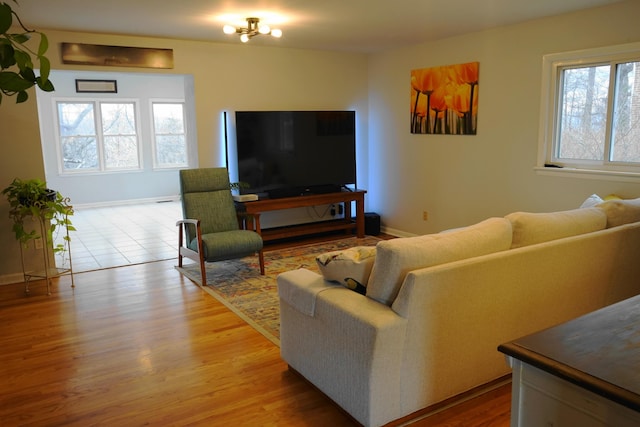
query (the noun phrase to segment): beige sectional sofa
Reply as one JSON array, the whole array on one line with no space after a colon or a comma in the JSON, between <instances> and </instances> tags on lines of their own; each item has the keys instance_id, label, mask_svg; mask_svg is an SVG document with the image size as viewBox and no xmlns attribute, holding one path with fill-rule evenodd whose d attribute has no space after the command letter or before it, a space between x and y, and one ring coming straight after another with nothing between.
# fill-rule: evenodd
<instances>
[{"instance_id":1,"label":"beige sectional sofa","mask_svg":"<svg viewBox=\"0 0 640 427\"><path fill-rule=\"evenodd\" d=\"M431 235L388 240L378 243L365 294L355 292L339 283L325 280L322 275L303 269L286 272L278 277L281 317L281 355L286 362L365 426L380 426L506 375L510 370L496 347L500 344L570 319L640 293L640 199L629 201L609 201L595 207L552 213L514 213L502 218L491 218L466 228Z\"/></svg>"}]
</instances>

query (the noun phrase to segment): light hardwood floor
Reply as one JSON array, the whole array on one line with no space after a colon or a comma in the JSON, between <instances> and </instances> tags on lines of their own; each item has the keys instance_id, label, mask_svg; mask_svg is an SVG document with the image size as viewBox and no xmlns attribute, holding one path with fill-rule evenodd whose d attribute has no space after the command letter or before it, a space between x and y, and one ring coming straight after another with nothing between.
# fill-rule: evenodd
<instances>
[{"instance_id":1,"label":"light hardwood floor","mask_svg":"<svg viewBox=\"0 0 640 427\"><path fill-rule=\"evenodd\" d=\"M234 314L175 270L175 260L171 260L75 274L76 289L71 289L68 276L55 281L50 297L43 283L31 285L31 296L25 298L22 284L0 286L0 426L164 426L173 425L212 426L349 426L358 425L321 393L289 369L280 358L278 348ZM509 425L510 388L509 383L487 394L408 425L420 427L441 426L488 426L505 427Z\"/></svg>"}]
</instances>

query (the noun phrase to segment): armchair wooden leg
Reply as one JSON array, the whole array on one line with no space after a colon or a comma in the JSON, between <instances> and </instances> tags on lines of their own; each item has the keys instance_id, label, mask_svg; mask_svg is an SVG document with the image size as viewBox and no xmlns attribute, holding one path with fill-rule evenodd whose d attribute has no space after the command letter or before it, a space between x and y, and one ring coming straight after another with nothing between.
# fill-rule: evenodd
<instances>
[{"instance_id":1,"label":"armchair wooden leg","mask_svg":"<svg viewBox=\"0 0 640 427\"><path fill-rule=\"evenodd\" d=\"M260 269L261 275L265 275L264 256L263 252L261 249L258 253Z\"/></svg>"},{"instance_id":2,"label":"armchair wooden leg","mask_svg":"<svg viewBox=\"0 0 640 427\"><path fill-rule=\"evenodd\" d=\"M200 265L202 281L201 287L202 285L203 287L207 285L206 270L205 261L200 256Z\"/></svg>"},{"instance_id":3,"label":"armchair wooden leg","mask_svg":"<svg viewBox=\"0 0 640 427\"><path fill-rule=\"evenodd\" d=\"M183 266L183 256L181 250L181 249L183 245L183 226L178 221L177 225L179 229L178 244L178 266L181 267Z\"/></svg>"}]
</instances>

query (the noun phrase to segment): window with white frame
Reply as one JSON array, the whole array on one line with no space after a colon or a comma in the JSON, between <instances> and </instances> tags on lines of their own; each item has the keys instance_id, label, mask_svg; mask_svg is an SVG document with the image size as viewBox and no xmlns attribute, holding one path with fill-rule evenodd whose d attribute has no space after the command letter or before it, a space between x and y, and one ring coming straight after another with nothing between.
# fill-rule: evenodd
<instances>
[{"instance_id":1,"label":"window with white frame","mask_svg":"<svg viewBox=\"0 0 640 427\"><path fill-rule=\"evenodd\" d=\"M541 126L541 163L568 168L609 172L640 173L640 43L545 56L543 63L543 90Z\"/></svg>"},{"instance_id":2,"label":"window with white frame","mask_svg":"<svg viewBox=\"0 0 640 427\"><path fill-rule=\"evenodd\" d=\"M92 172L101 171L130 170L140 168L140 158L136 114L136 104L132 102L104 102L94 100L90 101L57 101L61 171L65 173Z\"/></svg>"},{"instance_id":3,"label":"window with white frame","mask_svg":"<svg viewBox=\"0 0 640 427\"><path fill-rule=\"evenodd\" d=\"M153 127L154 135L154 166L158 168L165 168L186 167L188 164L187 151L187 140L185 128L184 102L152 102Z\"/></svg>"}]
</instances>

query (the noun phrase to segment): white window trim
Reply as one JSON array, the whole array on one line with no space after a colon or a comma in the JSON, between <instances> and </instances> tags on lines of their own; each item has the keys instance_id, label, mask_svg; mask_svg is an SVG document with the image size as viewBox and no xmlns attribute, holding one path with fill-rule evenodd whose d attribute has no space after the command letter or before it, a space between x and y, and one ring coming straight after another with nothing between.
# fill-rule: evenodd
<instances>
[{"instance_id":1,"label":"white window trim","mask_svg":"<svg viewBox=\"0 0 640 427\"><path fill-rule=\"evenodd\" d=\"M141 130L141 119L142 121L140 106L140 99L126 99L108 100L106 101L98 100L98 105L102 105L103 103L118 104L132 103L134 107L134 111L136 122L136 132L138 159L138 165L135 167L127 167L109 168L104 165L103 164L101 172L111 172L115 173L122 172L135 172L144 170L145 167L143 153L143 136ZM101 129L100 134L100 138L102 138L103 151L105 142L104 139L105 135ZM100 124L102 130L102 111L100 114ZM103 158L103 162L107 162Z\"/></svg>"},{"instance_id":2,"label":"white window trim","mask_svg":"<svg viewBox=\"0 0 640 427\"><path fill-rule=\"evenodd\" d=\"M640 182L640 171L618 170L614 168L600 169L596 168L590 169L583 167L548 167L544 165L553 162L553 142L558 114L558 102L557 98L560 81L558 74L560 68L571 65L575 66L597 62L608 62L628 59L637 61L640 54L640 42L567 52L544 55L542 63L542 73L538 153L537 163L534 169L538 174L553 176L569 176L579 178L618 181Z\"/></svg>"},{"instance_id":3,"label":"white window trim","mask_svg":"<svg viewBox=\"0 0 640 427\"><path fill-rule=\"evenodd\" d=\"M149 99L150 132L150 136L152 140L152 154L153 170L163 170L182 169L189 167L190 161L189 161L191 153L189 129L189 125L187 121L187 109L188 107L185 99L157 98ZM165 166L157 164L157 145L153 112L153 105L156 103L163 103L182 104L183 110L183 122L185 139L186 159L186 163L182 165L169 166Z\"/></svg>"},{"instance_id":4,"label":"white window trim","mask_svg":"<svg viewBox=\"0 0 640 427\"><path fill-rule=\"evenodd\" d=\"M144 170L144 159L142 153L142 142L140 118L141 117L140 104L139 99L127 98L120 99L106 98L97 98L81 97L77 98L67 97L55 97L51 99L53 111L53 121L55 132L54 136L56 144L55 145L58 169L59 176L78 176L99 175L123 173L134 173ZM138 143L138 157L139 163L138 167L130 168L107 168L103 165L105 164L103 143L104 144L102 132L97 130L102 126L100 113L99 118L94 112L94 120L96 128L96 135L98 147L98 153L99 165L97 169L81 170L64 169L62 154L62 145L59 118L58 115L58 103L92 103L94 107L98 107L103 103L133 103L136 116L136 128Z\"/></svg>"}]
</instances>

